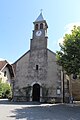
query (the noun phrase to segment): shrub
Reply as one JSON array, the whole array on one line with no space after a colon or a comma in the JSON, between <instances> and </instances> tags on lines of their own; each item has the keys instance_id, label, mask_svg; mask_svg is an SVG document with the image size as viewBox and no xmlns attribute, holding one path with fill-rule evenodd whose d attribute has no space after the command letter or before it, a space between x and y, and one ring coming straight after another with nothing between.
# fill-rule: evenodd
<instances>
[{"instance_id":1,"label":"shrub","mask_svg":"<svg viewBox=\"0 0 80 120\"><path fill-rule=\"evenodd\" d=\"M8 97L11 93L11 88L9 84L8 83L4 83L0 82L0 98L8 98Z\"/></svg>"}]
</instances>

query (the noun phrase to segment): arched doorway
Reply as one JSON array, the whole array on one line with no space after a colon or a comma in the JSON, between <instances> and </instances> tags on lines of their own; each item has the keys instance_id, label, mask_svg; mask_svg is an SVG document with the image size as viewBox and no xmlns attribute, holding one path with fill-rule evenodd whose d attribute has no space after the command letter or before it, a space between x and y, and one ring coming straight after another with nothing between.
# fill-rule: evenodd
<instances>
[{"instance_id":1,"label":"arched doorway","mask_svg":"<svg viewBox=\"0 0 80 120\"><path fill-rule=\"evenodd\" d=\"M38 84L34 84L33 87L32 97L32 101L40 101L40 85Z\"/></svg>"}]
</instances>

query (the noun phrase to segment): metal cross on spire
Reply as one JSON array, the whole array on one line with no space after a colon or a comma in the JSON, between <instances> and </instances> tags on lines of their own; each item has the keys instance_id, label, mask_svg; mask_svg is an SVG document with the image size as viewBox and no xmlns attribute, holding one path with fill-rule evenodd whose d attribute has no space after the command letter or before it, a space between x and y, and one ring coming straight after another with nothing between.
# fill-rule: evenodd
<instances>
[{"instance_id":1,"label":"metal cross on spire","mask_svg":"<svg viewBox=\"0 0 80 120\"><path fill-rule=\"evenodd\" d=\"M41 13L40 11L40 14L36 20L37 21L44 21L44 19L42 13L43 9L40 9Z\"/></svg>"},{"instance_id":2,"label":"metal cross on spire","mask_svg":"<svg viewBox=\"0 0 80 120\"><path fill-rule=\"evenodd\" d=\"M43 9L40 9L40 10L42 14Z\"/></svg>"}]
</instances>

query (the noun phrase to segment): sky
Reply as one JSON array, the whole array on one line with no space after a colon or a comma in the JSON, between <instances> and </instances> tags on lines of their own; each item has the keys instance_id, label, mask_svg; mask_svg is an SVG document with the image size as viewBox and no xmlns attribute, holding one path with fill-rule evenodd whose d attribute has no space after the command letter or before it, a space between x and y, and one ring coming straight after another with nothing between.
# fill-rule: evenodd
<instances>
[{"instance_id":1,"label":"sky","mask_svg":"<svg viewBox=\"0 0 80 120\"><path fill-rule=\"evenodd\" d=\"M60 49L58 43L61 42L62 39L65 34L66 33L70 31L72 25L79 24L80 24L80 0L0 0L0 58L2 59L6 59L8 62L13 63L18 59L25 53L30 49L30 40L32 37L32 32L34 28L33 22L34 22L39 15L40 14L40 10L43 9L43 14L44 18L47 22L48 26L48 48L54 52L55 52Z\"/></svg>"}]
</instances>

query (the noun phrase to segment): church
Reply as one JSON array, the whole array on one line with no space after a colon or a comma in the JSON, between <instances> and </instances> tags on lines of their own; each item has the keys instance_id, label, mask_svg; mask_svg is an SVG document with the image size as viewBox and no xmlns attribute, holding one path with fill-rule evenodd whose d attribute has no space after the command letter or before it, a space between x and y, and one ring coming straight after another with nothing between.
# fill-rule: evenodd
<instances>
[{"instance_id":1,"label":"church","mask_svg":"<svg viewBox=\"0 0 80 120\"><path fill-rule=\"evenodd\" d=\"M57 65L56 60L56 54L49 49L47 48L48 38L47 33L48 25L41 12L39 16L37 18L33 23L34 27L34 29L32 32L32 38L30 41L30 50L28 51L23 55L16 61L13 64L14 72L13 89L13 100L16 101L30 101L47 102L51 102L55 101L58 102L62 102L63 98L63 86L61 70L60 66Z\"/></svg>"}]
</instances>

